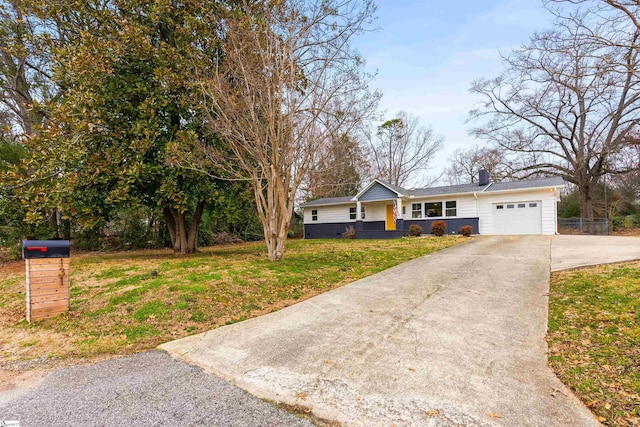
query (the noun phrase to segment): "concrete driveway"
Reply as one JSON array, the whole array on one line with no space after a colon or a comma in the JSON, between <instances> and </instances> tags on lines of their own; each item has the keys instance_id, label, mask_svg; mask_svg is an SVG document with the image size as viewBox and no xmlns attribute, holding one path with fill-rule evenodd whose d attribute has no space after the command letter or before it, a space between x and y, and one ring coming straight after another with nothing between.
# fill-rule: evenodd
<instances>
[{"instance_id":1,"label":"concrete driveway","mask_svg":"<svg viewBox=\"0 0 640 427\"><path fill-rule=\"evenodd\" d=\"M160 347L176 357L197 365L259 397L312 408L315 415L351 426L514 425L547 426L589 426L598 424L592 415L564 386L547 367L547 346L545 340L552 237L542 236L482 236L466 243L401 265L274 313L166 344Z\"/></svg>"},{"instance_id":2,"label":"concrete driveway","mask_svg":"<svg viewBox=\"0 0 640 427\"><path fill-rule=\"evenodd\" d=\"M640 259L640 238L636 237L608 236L562 235L552 237L551 254L551 270L554 271L600 264Z\"/></svg>"}]
</instances>

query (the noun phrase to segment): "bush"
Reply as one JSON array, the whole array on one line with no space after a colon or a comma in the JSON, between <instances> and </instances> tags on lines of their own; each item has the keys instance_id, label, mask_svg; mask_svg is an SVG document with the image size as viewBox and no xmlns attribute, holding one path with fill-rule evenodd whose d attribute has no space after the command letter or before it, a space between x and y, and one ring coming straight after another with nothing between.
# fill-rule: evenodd
<instances>
[{"instance_id":1,"label":"bush","mask_svg":"<svg viewBox=\"0 0 640 427\"><path fill-rule=\"evenodd\" d=\"M624 217L624 224L626 228L639 228L640 226L640 214L636 214L632 215L628 215Z\"/></svg>"},{"instance_id":2,"label":"bush","mask_svg":"<svg viewBox=\"0 0 640 427\"><path fill-rule=\"evenodd\" d=\"M613 231L619 231L625 229L625 217L613 217L611 219Z\"/></svg>"},{"instance_id":3,"label":"bush","mask_svg":"<svg viewBox=\"0 0 640 427\"><path fill-rule=\"evenodd\" d=\"M472 233L472 227L469 225L465 225L460 228L460 234L464 236L465 237L470 237Z\"/></svg>"},{"instance_id":4,"label":"bush","mask_svg":"<svg viewBox=\"0 0 640 427\"><path fill-rule=\"evenodd\" d=\"M348 226L345 231L346 232L342 233L342 237L346 239L354 239L356 238L356 234L355 229L353 226Z\"/></svg>"},{"instance_id":5,"label":"bush","mask_svg":"<svg viewBox=\"0 0 640 427\"><path fill-rule=\"evenodd\" d=\"M431 224L431 232L436 236L443 236L446 230L446 224L445 222L441 220L442 221L436 221Z\"/></svg>"},{"instance_id":6,"label":"bush","mask_svg":"<svg viewBox=\"0 0 640 427\"><path fill-rule=\"evenodd\" d=\"M640 214L634 214L632 215L620 216L612 217L611 220L612 226L614 231L619 231L627 229L638 228L640 227Z\"/></svg>"},{"instance_id":7,"label":"bush","mask_svg":"<svg viewBox=\"0 0 640 427\"><path fill-rule=\"evenodd\" d=\"M419 225L415 224L411 224L409 227L409 235L417 237L423 234L423 228Z\"/></svg>"},{"instance_id":8,"label":"bush","mask_svg":"<svg viewBox=\"0 0 640 427\"><path fill-rule=\"evenodd\" d=\"M244 241L235 234L224 231L217 233L213 236L212 243L215 245L225 245L241 243Z\"/></svg>"}]
</instances>

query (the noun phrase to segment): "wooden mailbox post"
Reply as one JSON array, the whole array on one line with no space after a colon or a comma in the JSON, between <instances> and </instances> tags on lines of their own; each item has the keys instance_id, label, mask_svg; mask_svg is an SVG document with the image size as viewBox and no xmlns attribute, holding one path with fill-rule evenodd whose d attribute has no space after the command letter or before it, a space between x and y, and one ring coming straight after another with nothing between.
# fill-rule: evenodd
<instances>
[{"instance_id":1,"label":"wooden mailbox post","mask_svg":"<svg viewBox=\"0 0 640 427\"><path fill-rule=\"evenodd\" d=\"M38 240L23 240L23 255L26 267L26 317L28 322L51 317L68 311L70 307L70 296L69 265L70 248L69 241L61 240L42 241Z\"/></svg>"}]
</instances>

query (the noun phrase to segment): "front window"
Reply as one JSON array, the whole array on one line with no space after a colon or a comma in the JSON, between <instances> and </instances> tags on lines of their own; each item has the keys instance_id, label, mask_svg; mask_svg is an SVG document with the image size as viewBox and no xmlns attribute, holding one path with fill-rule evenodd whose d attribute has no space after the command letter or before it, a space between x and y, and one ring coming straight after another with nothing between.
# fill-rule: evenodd
<instances>
[{"instance_id":1,"label":"front window","mask_svg":"<svg viewBox=\"0 0 640 427\"><path fill-rule=\"evenodd\" d=\"M412 206L412 218L422 218L422 212L421 203L413 203Z\"/></svg>"},{"instance_id":2,"label":"front window","mask_svg":"<svg viewBox=\"0 0 640 427\"><path fill-rule=\"evenodd\" d=\"M350 220L356 220L357 207L353 207L349 208L349 214ZM365 207L363 206L361 206L361 219L364 220L365 218Z\"/></svg>"},{"instance_id":3,"label":"front window","mask_svg":"<svg viewBox=\"0 0 640 427\"><path fill-rule=\"evenodd\" d=\"M318 211L316 210L312 210L312 221L318 221Z\"/></svg>"},{"instance_id":4,"label":"front window","mask_svg":"<svg viewBox=\"0 0 640 427\"><path fill-rule=\"evenodd\" d=\"M429 202L425 203L425 216L428 217L442 217L443 210L442 209L442 202Z\"/></svg>"},{"instance_id":5,"label":"front window","mask_svg":"<svg viewBox=\"0 0 640 427\"><path fill-rule=\"evenodd\" d=\"M455 201L447 201L445 205L446 207L446 216L448 217L457 215L457 202Z\"/></svg>"}]
</instances>

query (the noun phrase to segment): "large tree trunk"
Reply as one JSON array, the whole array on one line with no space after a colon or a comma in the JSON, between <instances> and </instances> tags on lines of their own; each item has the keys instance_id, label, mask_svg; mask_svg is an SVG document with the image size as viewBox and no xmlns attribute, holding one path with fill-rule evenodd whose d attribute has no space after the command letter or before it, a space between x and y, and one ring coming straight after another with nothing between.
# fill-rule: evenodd
<instances>
[{"instance_id":1,"label":"large tree trunk","mask_svg":"<svg viewBox=\"0 0 640 427\"><path fill-rule=\"evenodd\" d=\"M189 253L193 253L197 252L197 247L199 227L204 207L204 202L199 202L193 215L191 221L190 227L188 233L187 245L187 249Z\"/></svg>"},{"instance_id":2,"label":"large tree trunk","mask_svg":"<svg viewBox=\"0 0 640 427\"><path fill-rule=\"evenodd\" d=\"M282 224L276 225L274 229L270 226L273 224L268 224L264 226L265 237L268 253L268 259L271 261L279 261L283 256L285 252L286 243L288 235L288 224Z\"/></svg>"},{"instance_id":3,"label":"large tree trunk","mask_svg":"<svg viewBox=\"0 0 640 427\"><path fill-rule=\"evenodd\" d=\"M204 206L204 202L199 202L193 215L189 226L187 223L187 216L185 213L173 208L167 208L163 209L163 215L168 228L174 253L185 254L195 253L197 250L197 238Z\"/></svg>"},{"instance_id":4,"label":"large tree trunk","mask_svg":"<svg viewBox=\"0 0 640 427\"><path fill-rule=\"evenodd\" d=\"M60 237L59 220L59 213L58 211L55 207L51 212L49 216L47 221L49 225L55 232L54 238L57 239L61 238Z\"/></svg>"},{"instance_id":5,"label":"large tree trunk","mask_svg":"<svg viewBox=\"0 0 640 427\"><path fill-rule=\"evenodd\" d=\"M172 211L168 208L163 208L163 216L169 232L172 245L175 252L176 250L176 226L174 218Z\"/></svg>"},{"instance_id":6,"label":"large tree trunk","mask_svg":"<svg viewBox=\"0 0 640 427\"><path fill-rule=\"evenodd\" d=\"M179 249L179 254L186 254L188 250L187 245L187 232L186 217L184 213L177 210L175 210L174 217L176 224L176 230L177 234L176 238Z\"/></svg>"},{"instance_id":7,"label":"large tree trunk","mask_svg":"<svg viewBox=\"0 0 640 427\"><path fill-rule=\"evenodd\" d=\"M293 211L293 201L289 198L289 194L287 188L284 183L285 179L272 167L271 174L271 179L265 187L262 180L256 180L253 185L259 219L262 222L265 240L268 252L268 259L271 261L279 261L284 256L290 222ZM295 193L295 188L290 192Z\"/></svg>"},{"instance_id":8,"label":"large tree trunk","mask_svg":"<svg viewBox=\"0 0 640 427\"><path fill-rule=\"evenodd\" d=\"M580 216L587 219L592 220L593 218L593 201L591 193L591 188L590 184L584 184L579 186L580 206Z\"/></svg>"}]
</instances>

